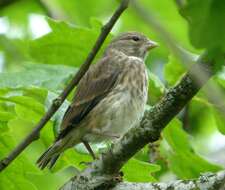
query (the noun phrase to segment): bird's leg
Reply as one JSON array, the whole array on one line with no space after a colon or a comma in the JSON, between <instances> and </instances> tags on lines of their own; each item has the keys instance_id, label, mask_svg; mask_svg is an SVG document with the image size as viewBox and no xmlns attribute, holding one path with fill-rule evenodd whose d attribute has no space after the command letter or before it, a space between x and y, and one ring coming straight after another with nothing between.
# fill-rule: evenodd
<instances>
[{"instance_id":1,"label":"bird's leg","mask_svg":"<svg viewBox=\"0 0 225 190\"><path fill-rule=\"evenodd\" d=\"M91 147L87 141L82 141L82 142L90 154L94 160L97 159L97 158L94 153Z\"/></svg>"}]
</instances>

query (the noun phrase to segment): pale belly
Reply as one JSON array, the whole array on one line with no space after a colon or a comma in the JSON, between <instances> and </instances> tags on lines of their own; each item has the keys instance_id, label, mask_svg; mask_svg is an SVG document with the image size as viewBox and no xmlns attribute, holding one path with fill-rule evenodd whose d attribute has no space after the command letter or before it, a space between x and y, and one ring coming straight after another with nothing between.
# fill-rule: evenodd
<instances>
[{"instance_id":1,"label":"pale belly","mask_svg":"<svg viewBox=\"0 0 225 190\"><path fill-rule=\"evenodd\" d=\"M124 91L111 96L110 101L107 97L96 106L92 111L92 113L90 113L89 133L84 135L83 139L89 142L100 142L106 140L114 140L118 139L124 135L129 129L137 124L140 120L142 118L147 97L144 94L136 98L132 98L129 91ZM97 114L91 114L97 111L95 110L99 110ZM106 104L107 101L110 102L109 104Z\"/></svg>"}]
</instances>

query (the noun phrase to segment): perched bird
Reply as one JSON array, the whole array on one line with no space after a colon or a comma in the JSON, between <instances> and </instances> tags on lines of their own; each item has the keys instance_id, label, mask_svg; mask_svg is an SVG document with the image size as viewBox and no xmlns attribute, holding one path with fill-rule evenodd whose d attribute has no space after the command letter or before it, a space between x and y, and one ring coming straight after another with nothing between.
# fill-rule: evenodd
<instances>
[{"instance_id":1,"label":"perched bird","mask_svg":"<svg viewBox=\"0 0 225 190\"><path fill-rule=\"evenodd\" d=\"M133 126L139 122L144 112L144 107L147 100L148 82L146 68L144 62L147 52L158 45L142 34L135 32L128 32L120 35L111 41L102 58L95 64L91 65L89 69L79 82L76 92L71 104L64 115L61 126L61 130L53 145L48 148L46 152L38 159L37 164L42 169L48 166L50 168L54 165L61 153L79 143L83 143L94 159L96 158L88 142L99 142L111 139L111 140L119 138Z\"/></svg>"}]
</instances>

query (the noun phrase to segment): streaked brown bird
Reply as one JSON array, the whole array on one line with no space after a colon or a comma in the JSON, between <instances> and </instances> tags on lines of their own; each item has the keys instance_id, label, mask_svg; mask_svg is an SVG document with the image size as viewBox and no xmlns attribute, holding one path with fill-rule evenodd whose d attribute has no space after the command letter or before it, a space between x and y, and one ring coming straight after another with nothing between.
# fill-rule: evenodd
<instances>
[{"instance_id":1,"label":"streaked brown bird","mask_svg":"<svg viewBox=\"0 0 225 190\"><path fill-rule=\"evenodd\" d=\"M60 155L62 153L67 149L79 143L83 143L91 155L95 160L95 156L88 142L99 142L111 139L111 140L119 138L133 126L139 122L144 113L144 109L147 99L148 84L147 73L144 61L146 55L149 50L157 46L158 45L142 34L135 32L128 32L120 35L114 39L112 41L106 49L102 58L95 64L93 64L79 82L75 95L71 104L64 115L61 126L61 130L53 145L48 148L46 152L38 159L37 164L42 169L48 165L49 169L53 166Z\"/></svg>"}]
</instances>

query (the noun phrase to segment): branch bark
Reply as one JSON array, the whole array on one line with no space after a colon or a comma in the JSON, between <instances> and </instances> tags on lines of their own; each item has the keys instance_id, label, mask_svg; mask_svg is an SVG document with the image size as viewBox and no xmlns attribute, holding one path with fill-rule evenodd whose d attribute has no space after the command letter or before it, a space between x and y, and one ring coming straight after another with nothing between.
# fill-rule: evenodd
<instances>
[{"instance_id":1,"label":"branch bark","mask_svg":"<svg viewBox=\"0 0 225 190\"><path fill-rule=\"evenodd\" d=\"M167 183L130 183L126 182L117 184L114 188L110 189L113 190L172 190L170 189L177 190L198 190L196 189L203 190L211 190L209 189L216 190L221 190L225 189L225 171L220 171L222 172L214 173L206 173L201 175L198 179L188 180L180 180L174 181Z\"/></svg>"},{"instance_id":2,"label":"branch bark","mask_svg":"<svg viewBox=\"0 0 225 190\"><path fill-rule=\"evenodd\" d=\"M7 157L3 158L0 162L0 172L6 168L27 146L39 138L39 133L40 131L51 118L54 114L59 108L68 95L72 90L79 82L82 77L88 69L91 63L94 59L101 46L109 33L120 16L128 6L129 2L129 0L122 0L119 6L110 19L103 27L101 32L98 38L91 51L84 62L79 70L68 85L62 92L53 102L50 108L31 132L31 133L27 135L21 143L17 145L14 150L11 151Z\"/></svg>"},{"instance_id":3,"label":"branch bark","mask_svg":"<svg viewBox=\"0 0 225 190\"><path fill-rule=\"evenodd\" d=\"M214 59L208 58L208 53L204 53L199 59L191 68L187 73L176 86L168 90L164 97L150 110L145 112L144 116L139 126L131 129L128 133L124 135L122 139L111 147L108 152L104 153L99 159L92 163L89 167L73 178L62 187L61 190L72 189L70 190L107 189L116 184L119 171L122 167L131 157L148 143L156 141L159 137L162 130L179 112L200 89L208 80L212 74L212 69L211 68L214 63ZM196 68L201 69L209 76L200 82L196 82L195 77L192 76L193 70L196 70Z\"/></svg>"}]
</instances>

